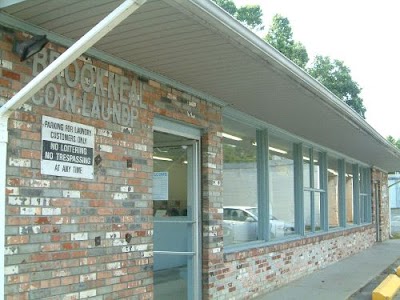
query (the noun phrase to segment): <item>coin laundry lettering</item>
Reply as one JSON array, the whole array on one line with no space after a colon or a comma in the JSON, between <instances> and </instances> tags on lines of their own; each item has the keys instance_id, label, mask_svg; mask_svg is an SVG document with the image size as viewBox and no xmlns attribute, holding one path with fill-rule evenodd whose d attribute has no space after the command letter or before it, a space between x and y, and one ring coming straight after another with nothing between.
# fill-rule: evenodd
<instances>
[{"instance_id":1,"label":"coin laundry lettering","mask_svg":"<svg viewBox=\"0 0 400 300\"><path fill-rule=\"evenodd\" d=\"M92 118L105 120L125 126L133 126L138 117L139 112L138 109L142 102L142 96L137 91L137 82L121 75L110 72L87 63L80 66L76 60L63 73L58 75L54 81L47 84L42 92L32 97L32 101L38 105L45 105L51 108L57 108L61 110L75 114L79 113L84 116ZM37 55L35 55L33 63L33 75L36 75L60 55L55 52L44 49ZM83 90L77 90L78 84ZM89 133L81 133L83 134L90 135Z\"/></svg>"}]
</instances>

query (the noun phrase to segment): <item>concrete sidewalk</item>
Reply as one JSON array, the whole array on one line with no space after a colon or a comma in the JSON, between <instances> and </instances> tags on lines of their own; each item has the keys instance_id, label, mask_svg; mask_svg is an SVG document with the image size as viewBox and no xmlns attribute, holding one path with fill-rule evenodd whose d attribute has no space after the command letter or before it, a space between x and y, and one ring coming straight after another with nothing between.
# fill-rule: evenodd
<instances>
[{"instance_id":1,"label":"concrete sidewalk","mask_svg":"<svg viewBox=\"0 0 400 300\"><path fill-rule=\"evenodd\" d=\"M382 243L377 243L372 247L362 252L342 260L325 268L290 283L274 291L255 298L256 300L277 299L283 300L314 299L335 300L348 299L352 294L356 292L381 273L398 259L400 258L400 240L389 240Z\"/></svg>"}]
</instances>

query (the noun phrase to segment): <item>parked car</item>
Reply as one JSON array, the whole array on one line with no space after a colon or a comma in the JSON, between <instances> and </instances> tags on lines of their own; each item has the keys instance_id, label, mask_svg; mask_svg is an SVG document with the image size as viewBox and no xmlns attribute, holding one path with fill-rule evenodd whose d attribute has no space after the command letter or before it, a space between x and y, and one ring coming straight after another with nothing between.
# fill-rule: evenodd
<instances>
[{"instance_id":1,"label":"parked car","mask_svg":"<svg viewBox=\"0 0 400 300\"><path fill-rule=\"evenodd\" d=\"M247 242L257 240L258 234L258 208L249 206L227 206L223 208L224 210L224 218L223 222L224 234L224 240L226 244ZM287 224L283 221L271 215L270 218L270 226L271 238L278 238L282 237L287 233L294 232L294 228L293 225Z\"/></svg>"}]
</instances>

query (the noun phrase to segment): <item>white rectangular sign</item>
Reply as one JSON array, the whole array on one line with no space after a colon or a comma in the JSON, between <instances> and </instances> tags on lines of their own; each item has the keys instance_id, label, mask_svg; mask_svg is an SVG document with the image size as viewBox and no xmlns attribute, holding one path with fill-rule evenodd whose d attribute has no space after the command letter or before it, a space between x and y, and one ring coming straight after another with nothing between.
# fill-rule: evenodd
<instances>
[{"instance_id":1,"label":"white rectangular sign","mask_svg":"<svg viewBox=\"0 0 400 300\"><path fill-rule=\"evenodd\" d=\"M42 116L42 146L41 169L42 174L61 176L68 177L93 179L94 175L93 159L94 153L94 141L95 131L94 127L51 117Z\"/></svg>"}]
</instances>

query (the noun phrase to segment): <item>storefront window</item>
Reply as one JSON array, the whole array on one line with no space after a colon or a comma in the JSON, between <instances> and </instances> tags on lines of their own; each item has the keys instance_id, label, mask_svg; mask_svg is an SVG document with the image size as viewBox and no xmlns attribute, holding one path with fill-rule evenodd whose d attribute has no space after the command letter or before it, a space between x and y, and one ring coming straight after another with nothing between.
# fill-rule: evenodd
<instances>
[{"instance_id":1,"label":"storefront window","mask_svg":"<svg viewBox=\"0 0 400 300\"><path fill-rule=\"evenodd\" d=\"M223 146L223 198L224 218L223 222L224 236L224 245L240 244L253 241L258 239L258 206L257 183L257 154L256 131L255 129L240 123L232 121L229 119L224 119Z\"/></svg>"},{"instance_id":2,"label":"storefront window","mask_svg":"<svg viewBox=\"0 0 400 300\"><path fill-rule=\"evenodd\" d=\"M338 160L329 156L328 161L328 188L327 186L328 194L328 212L329 228L339 227L340 223L339 216L340 209L339 204L339 185Z\"/></svg>"},{"instance_id":3,"label":"storefront window","mask_svg":"<svg viewBox=\"0 0 400 300\"><path fill-rule=\"evenodd\" d=\"M272 242L281 240L296 234L310 235L350 225L366 223L371 221L370 178L369 168L361 168L356 164L346 163L343 158L331 156L326 152L307 145L286 139L284 135L279 135L225 118L223 136L223 200L224 214L223 225L225 246L236 245L259 240Z\"/></svg>"},{"instance_id":4,"label":"storefront window","mask_svg":"<svg viewBox=\"0 0 400 300\"><path fill-rule=\"evenodd\" d=\"M370 173L368 169L366 168L360 168L360 178L359 176L360 182L360 219L361 223L367 223L371 221L371 210L370 194L371 196L370 187Z\"/></svg>"},{"instance_id":5,"label":"storefront window","mask_svg":"<svg viewBox=\"0 0 400 300\"><path fill-rule=\"evenodd\" d=\"M353 175L352 164L348 163L346 164L345 173L345 180L346 184L345 189L346 201L345 199L346 207L346 221L348 225L353 225L354 223L354 216L353 189Z\"/></svg>"},{"instance_id":6,"label":"storefront window","mask_svg":"<svg viewBox=\"0 0 400 300\"><path fill-rule=\"evenodd\" d=\"M274 136L270 135L269 140L269 181L270 195L269 199L270 223L270 238L271 240L283 238L287 236L295 233L294 222L295 215L294 194L294 172L293 149L293 144Z\"/></svg>"},{"instance_id":7,"label":"storefront window","mask_svg":"<svg viewBox=\"0 0 400 300\"><path fill-rule=\"evenodd\" d=\"M304 191L304 226L306 233L311 233L319 231L322 229L322 211L324 198L325 190L322 185L323 179L323 169L321 165L323 154L311 148L303 147L303 169Z\"/></svg>"}]
</instances>

